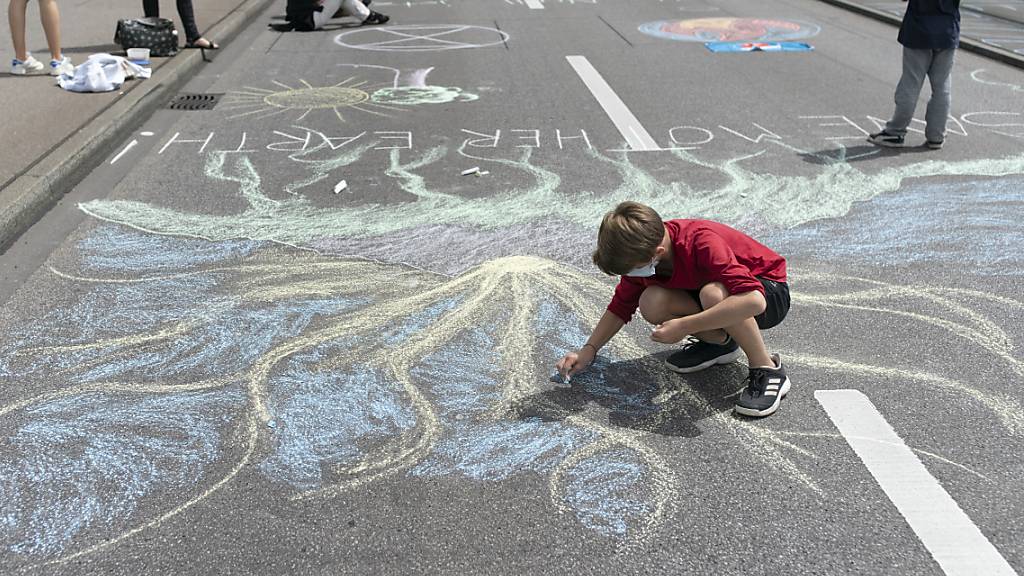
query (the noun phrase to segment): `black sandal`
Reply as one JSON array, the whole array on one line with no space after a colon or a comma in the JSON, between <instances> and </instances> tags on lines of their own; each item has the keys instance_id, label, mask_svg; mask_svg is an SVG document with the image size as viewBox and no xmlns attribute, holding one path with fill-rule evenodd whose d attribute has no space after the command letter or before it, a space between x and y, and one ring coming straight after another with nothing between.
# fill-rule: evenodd
<instances>
[{"instance_id":1,"label":"black sandal","mask_svg":"<svg viewBox=\"0 0 1024 576\"><path fill-rule=\"evenodd\" d=\"M193 42L190 42L185 45L185 48L190 49L213 50L217 50L221 47L216 43L208 39L202 37ZM205 40L208 45L206 46L200 45L196 43L201 40Z\"/></svg>"}]
</instances>

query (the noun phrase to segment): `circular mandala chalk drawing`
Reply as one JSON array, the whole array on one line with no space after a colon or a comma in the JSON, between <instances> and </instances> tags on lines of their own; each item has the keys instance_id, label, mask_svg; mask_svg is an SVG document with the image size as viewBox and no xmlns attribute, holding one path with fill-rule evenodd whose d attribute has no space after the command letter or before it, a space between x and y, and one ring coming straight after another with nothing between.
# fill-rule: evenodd
<instances>
[{"instance_id":1,"label":"circular mandala chalk drawing","mask_svg":"<svg viewBox=\"0 0 1024 576\"><path fill-rule=\"evenodd\" d=\"M509 39L509 34L498 29L471 25L440 24L438 25L410 25L360 29L339 34L335 38L335 43L341 46L355 49L377 51L404 52L425 52L482 48L498 45Z\"/></svg>"},{"instance_id":2,"label":"circular mandala chalk drawing","mask_svg":"<svg viewBox=\"0 0 1024 576\"><path fill-rule=\"evenodd\" d=\"M642 33L661 38L679 41L700 42L718 41L727 42L739 41L746 42L771 42L795 40L816 36L820 31L820 27L814 24L789 20L753 18L701 18L697 19L656 21L643 24L638 28Z\"/></svg>"}]
</instances>

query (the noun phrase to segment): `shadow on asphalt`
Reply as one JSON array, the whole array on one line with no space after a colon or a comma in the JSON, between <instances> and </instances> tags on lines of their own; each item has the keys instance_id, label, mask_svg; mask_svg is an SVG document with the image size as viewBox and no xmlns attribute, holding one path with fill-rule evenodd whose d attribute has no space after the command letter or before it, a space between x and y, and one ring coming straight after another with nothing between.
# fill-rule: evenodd
<instances>
[{"instance_id":1,"label":"shadow on asphalt","mask_svg":"<svg viewBox=\"0 0 1024 576\"><path fill-rule=\"evenodd\" d=\"M840 162L852 163L875 160L882 158L908 154L927 153L940 153L940 151L930 150L923 143L917 146L909 145L899 148L889 148L868 144L847 147L843 150L834 148L811 152L806 152L798 154L804 162L819 165L831 165Z\"/></svg>"},{"instance_id":2,"label":"shadow on asphalt","mask_svg":"<svg viewBox=\"0 0 1024 576\"><path fill-rule=\"evenodd\" d=\"M512 417L519 419L538 418L545 421L561 421L574 414L583 413L591 403L608 410L608 423L617 427L634 429L667 436L694 438L702 434L697 422L716 414L732 410L736 395L742 389L747 370L745 365L737 363L713 367L696 374L678 374L661 367L669 351L638 359L606 364L578 374L568 387L564 385L520 399L510 407ZM668 385L659 388L657 378L652 377L652 370L665 370L668 374Z\"/></svg>"}]
</instances>

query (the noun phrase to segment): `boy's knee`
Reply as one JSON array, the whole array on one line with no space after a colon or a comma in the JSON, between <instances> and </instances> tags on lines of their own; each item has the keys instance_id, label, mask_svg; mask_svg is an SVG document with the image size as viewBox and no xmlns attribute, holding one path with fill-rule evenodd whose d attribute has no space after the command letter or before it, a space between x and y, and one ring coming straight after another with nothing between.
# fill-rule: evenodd
<instances>
[{"instance_id":1,"label":"boy's knee","mask_svg":"<svg viewBox=\"0 0 1024 576\"><path fill-rule=\"evenodd\" d=\"M699 294L701 306L705 310L716 305L729 296L729 292L723 284L719 282L713 282L702 286Z\"/></svg>"},{"instance_id":2,"label":"boy's knee","mask_svg":"<svg viewBox=\"0 0 1024 576\"><path fill-rule=\"evenodd\" d=\"M667 289L657 286L650 286L645 289L641 295L639 303L639 309L644 319L653 324L657 324L663 322L668 319L669 299L670 294Z\"/></svg>"}]
</instances>

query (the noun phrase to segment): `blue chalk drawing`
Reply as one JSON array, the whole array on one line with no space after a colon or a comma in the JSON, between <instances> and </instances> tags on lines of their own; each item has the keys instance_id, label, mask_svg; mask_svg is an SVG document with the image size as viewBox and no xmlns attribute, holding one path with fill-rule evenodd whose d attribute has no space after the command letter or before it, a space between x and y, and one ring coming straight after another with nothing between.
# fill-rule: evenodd
<instances>
[{"instance_id":1,"label":"blue chalk drawing","mask_svg":"<svg viewBox=\"0 0 1024 576\"><path fill-rule=\"evenodd\" d=\"M324 464L350 463L364 454L360 447L375 440L392 436L415 426L415 416L403 400L397 386L378 371L359 369L352 371L317 371L311 366L324 357L320 352L313 352L293 359L284 373L273 380L270 408L276 420L282 423L276 429L274 454L260 465L260 470L268 476L284 481L299 489L315 488L323 484L322 470Z\"/></svg>"},{"instance_id":2,"label":"blue chalk drawing","mask_svg":"<svg viewBox=\"0 0 1024 576\"><path fill-rule=\"evenodd\" d=\"M462 302L464 298L448 298L440 301L424 310L421 314L408 318L405 322L393 327L384 327L384 343L390 346L401 343L428 326L442 314L455 308Z\"/></svg>"},{"instance_id":3,"label":"blue chalk drawing","mask_svg":"<svg viewBox=\"0 0 1024 576\"><path fill-rule=\"evenodd\" d=\"M573 506L584 523L599 532L611 536L624 536L630 526L627 520L637 521L651 512L652 507L638 496L646 491L643 486L646 471L646 466L636 459L634 452L627 450L614 450L585 460L576 465L568 474L566 500Z\"/></svg>"},{"instance_id":4,"label":"blue chalk drawing","mask_svg":"<svg viewBox=\"0 0 1024 576\"><path fill-rule=\"evenodd\" d=\"M327 322L372 313L375 296L332 292L332 279L300 265L279 274L256 242L231 241L211 242L151 236L131 229L102 225L77 243L79 270L63 276L88 288L32 321L13 326L0 344L0 373L49 394L0 418L0 454L0 496L5 504L0 519L0 535L12 554L55 557L87 546L110 531L123 532L167 511L146 498L155 492L197 491L209 466L224 457L223 436L243 416L253 397L240 391L257 363L292 345L266 376L265 405L273 426L264 426L265 454L254 468L264 477L303 493L336 483L331 471L357 464L422 426L406 386L415 386L430 404L436 427L424 452L400 470L417 478L461 475L479 481L502 481L519 474L564 475L558 489L583 526L605 535L623 537L651 505L643 484L649 472L640 453L604 438L599 430L571 420L572 409L536 416L507 407L505 363L524 353L553 358L587 338L580 320L556 297L529 289L534 306L527 326L537 350L501 349L515 306L501 303L476 327L459 328L409 367L410 382L399 382L386 365L361 355L338 365L333 358L356 350L407 349L468 304L473 286L437 296L377 330L339 336L307 346L305 338ZM624 389L606 377L616 358L604 355L577 381L597 409L650 409L649 390ZM106 386L112 383L135 386L132 392L73 392L73 386ZM200 383L205 392L172 392L167 387ZM291 290L291 281L313 283L310 293ZM537 368L538 385L547 386L548 366ZM580 450L594 451L576 462ZM599 479L590 486L578 478Z\"/></svg>"},{"instance_id":5,"label":"blue chalk drawing","mask_svg":"<svg viewBox=\"0 0 1024 576\"><path fill-rule=\"evenodd\" d=\"M143 397L93 393L57 399L27 408L17 418L25 422L12 429L10 416L0 422L0 539L6 549L17 554L44 556L63 552L75 536L91 529L114 530L152 507L144 500L151 495L191 489L201 482L206 469L221 457L223 439L230 429L232 417L245 401L237 389L212 392L171 394Z\"/></svg>"},{"instance_id":6,"label":"blue chalk drawing","mask_svg":"<svg viewBox=\"0 0 1024 576\"><path fill-rule=\"evenodd\" d=\"M765 242L788 254L804 254L827 260L837 259L896 265L919 263L943 263L969 266L973 273L998 276L1019 276L1024 275L1024 206L1024 177L1004 177L994 179L941 182L916 180L903 186L900 191L879 196L868 202L856 205L846 217L812 222L795 228L765 233Z\"/></svg>"},{"instance_id":7,"label":"blue chalk drawing","mask_svg":"<svg viewBox=\"0 0 1024 576\"><path fill-rule=\"evenodd\" d=\"M129 272L152 272L183 269L241 258L249 255L265 243L254 241L228 241L215 243L192 239L171 238L141 234L121 227L103 225L92 231L90 235L78 242L84 269Z\"/></svg>"}]
</instances>

